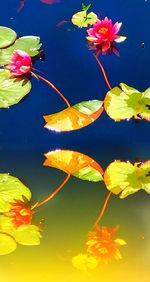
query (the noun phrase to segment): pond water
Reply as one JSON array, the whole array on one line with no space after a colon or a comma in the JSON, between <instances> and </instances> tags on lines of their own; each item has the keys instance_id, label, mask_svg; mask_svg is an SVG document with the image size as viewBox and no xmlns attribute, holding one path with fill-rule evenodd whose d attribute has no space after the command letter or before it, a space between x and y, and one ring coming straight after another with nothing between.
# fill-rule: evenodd
<instances>
[{"instance_id":1,"label":"pond water","mask_svg":"<svg viewBox=\"0 0 150 282\"><path fill-rule=\"evenodd\" d=\"M86 247L87 235L95 222L108 192L103 182L96 182L84 181L72 176L61 191L47 203L38 208L35 217L35 221L41 221L42 236L40 246L26 246L19 244L14 252L0 257L1 280L7 282L32 281L55 282L60 281L64 282L87 281L95 282L100 281L106 282L133 281L149 281L150 247L150 226L149 222L150 206L149 196L144 190L122 199L113 194L101 221L101 226L115 227L113 226L121 225L116 238L123 238L128 244L121 247L122 259L118 260L113 259L107 264L102 261L96 268L85 273L72 266L72 258L80 253L86 253ZM43 82L32 77L32 89L27 97L17 104L5 109L0 109L0 173L7 173L18 178L30 188L33 202L40 201L59 186L64 179L66 174L60 170L42 165L45 159L44 154L50 151L58 149L66 149L80 152L90 157L100 164L104 170L115 160L135 162L143 162L150 159L150 137L149 122L145 120L138 122L133 119L126 121L116 122L104 112L96 121L81 129L67 132L56 132L44 128L45 123L43 116L63 110L65 106L60 97L49 87ZM71 16L81 10L82 0L65 0L49 5L38 0L26 0L23 8L18 13L19 0L1 0L0 25L8 27L16 31L18 36L34 35L40 37L45 56L44 60L38 61L33 65L38 71L34 71L48 79L58 87L69 101L71 105L87 100L103 100L108 90L107 86L92 51L87 48L86 35L86 29L77 27L71 23ZM149 68L150 62L150 30L149 25L150 1L138 0L100 0L91 0L91 11L95 12L100 18L109 17L114 23L118 21L123 23L119 34L127 36L127 40L117 45L120 55L119 57L114 55L99 56L113 88L123 82L137 89L142 92L150 86Z\"/></svg>"}]
</instances>

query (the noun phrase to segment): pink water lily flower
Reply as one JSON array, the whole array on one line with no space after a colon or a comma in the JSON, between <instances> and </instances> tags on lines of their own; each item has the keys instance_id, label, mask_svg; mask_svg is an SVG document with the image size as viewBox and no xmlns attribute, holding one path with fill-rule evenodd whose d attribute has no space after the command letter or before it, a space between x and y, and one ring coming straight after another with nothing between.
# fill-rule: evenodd
<instances>
[{"instance_id":1,"label":"pink water lily flower","mask_svg":"<svg viewBox=\"0 0 150 282\"><path fill-rule=\"evenodd\" d=\"M119 36L118 33L119 32L122 25L122 23L117 22L114 24L113 25L112 20L106 17L102 20L98 19L93 25L93 27L87 30L88 35L87 38L88 41L91 49L95 49L98 54L101 53L104 55L108 53L112 53L113 51L117 56L119 53L115 46L114 45L115 42L122 42L127 38L123 36Z\"/></svg>"},{"instance_id":2,"label":"pink water lily flower","mask_svg":"<svg viewBox=\"0 0 150 282\"><path fill-rule=\"evenodd\" d=\"M25 74L30 72L32 68L32 64L31 57L25 52L21 50L15 50L12 54L10 59L10 63L7 66L7 68L11 71L12 75L17 76L21 76Z\"/></svg>"},{"instance_id":3,"label":"pink water lily flower","mask_svg":"<svg viewBox=\"0 0 150 282\"><path fill-rule=\"evenodd\" d=\"M44 3L49 4L59 3L61 1L59 0L39 0Z\"/></svg>"}]
</instances>

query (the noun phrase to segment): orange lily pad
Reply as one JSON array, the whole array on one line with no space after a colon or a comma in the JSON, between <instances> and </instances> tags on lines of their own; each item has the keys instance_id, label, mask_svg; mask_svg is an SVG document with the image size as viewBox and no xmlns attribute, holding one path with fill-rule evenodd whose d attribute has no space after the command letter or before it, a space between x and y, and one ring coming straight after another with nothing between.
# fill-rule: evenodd
<instances>
[{"instance_id":1,"label":"orange lily pad","mask_svg":"<svg viewBox=\"0 0 150 282\"><path fill-rule=\"evenodd\" d=\"M103 170L99 164L94 160L88 156L83 154L79 152L68 150L63 150L59 150L51 151L45 154L46 159L43 164L44 166L48 166L57 168L61 170L62 170L68 174L72 175L83 180L86 180L96 182L103 180Z\"/></svg>"},{"instance_id":2,"label":"orange lily pad","mask_svg":"<svg viewBox=\"0 0 150 282\"><path fill-rule=\"evenodd\" d=\"M52 130L60 132L63 131L67 131L76 130L86 126L90 124L96 120L101 114L103 110L103 101L96 100L92 100L90 101L84 101L77 104L71 107L69 107L59 112L49 115L44 116L45 122L46 120L46 124L44 127L49 129Z\"/></svg>"}]
</instances>

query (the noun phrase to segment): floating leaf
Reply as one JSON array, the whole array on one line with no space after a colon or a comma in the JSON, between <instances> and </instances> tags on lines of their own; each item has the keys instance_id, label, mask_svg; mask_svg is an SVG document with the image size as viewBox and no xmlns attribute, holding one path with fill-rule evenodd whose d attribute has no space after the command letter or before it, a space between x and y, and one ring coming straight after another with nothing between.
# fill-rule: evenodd
<instances>
[{"instance_id":1,"label":"floating leaf","mask_svg":"<svg viewBox=\"0 0 150 282\"><path fill-rule=\"evenodd\" d=\"M31 56L32 57L33 57L39 54L41 45L42 45L40 42L40 38L36 36L23 36L25 37L21 37L14 42L14 44L9 47L4 49L0 49L0 64L3 65L9 64L10 60L10 58L14 50L21 50L25 52Z\"/></svg>"},{"instance_id":2,"label":"floating leaf","mask_svg":"<svg viewBox=\"0 0 150 282\"><path fill-rule=\"evenodd\" d=\"M118 160L112 162L107 168L104 174L104 181L108 190L117 195L119 194L120 198L124 198L131 194L132 194L142 189L146 191L146 192L150 194L150 161L147 161L143 163L135 163L134 165L129 162L122 162Z\"/></svg>"},{"instance_id":3,"label":"floating leaf","mask_svg":"<svg viewBox=\"0 0 150 282\"><path fill-rule=\"evenodd\" d=\"M46 159L43 165L57 168L64 171L65 172L74 176L81 179L90 181L97 182L102 180L103 171L100 165L95 161L91 158L79 152L68 150L54 150L56 151L51 151L45 154Z\"/></svg>"},{"instance_id":4,"label":"floating leaf","mask_svg":"<svg viewBox=\"0 0 150 282\"><path fill-rule=\"evenodd\" d=\"M22 201L24 200L24 196L27 200L30 200L31 196L31 193L29 189L17 178L4 173L5 174L0 174L0 212L7 212L10 210L11 204L12 203L16 201L14 200L18 200Z\"/></svg>"},{"instance_id":5,"label":"floating leaf","mask_svg":"<svg viewBox=\"0 0 150 282\"><path fill-rule=\"evenodd\" d=\"M16 40L14 48L17 49L24 51L32 57L33 56L35 56L39 54L39 51L42 44L40 42L40 37L34 36L23 36L25 37L20 37L20 38Z\"/></svg>"},{"instance_id":6,"label":"floating leaf","mask_svg":"<svg viewBox=\"0 0 150 282\"><path fill-rule=\"evenodd\" d=\"M81 11L77 13L72 16L72 20L71 18L73 24L79 27L88 27L86 26L91 25L95 23L97 19L97 15L95 13L91 12L87 14L87 12L85 11Z\"/></svg>"},{"instance_id":7,"label":"floating leaf","mask_svg":"<svg viewBox=\"0 0 150 282\"><path fill-rule=\"evenodd\" d=\"M25 96L29 93L31 89L31 85L30 81L26 78L16 78L12 77L12 76L8 70L0 69L0 108L6 108L12 105L16 104Z\"/></svg>"},{"instance_id":8,"label":"floating leaf","mask_svg":"<svg viewBox=\"0 0 150 282\"><path fill-rule=\"evenodd\" d=\"M88 125L95 121L101 114L103 110L103 105L102 107L103 102L98 100L93 100L89 101L86 101L79 103L60 112L53 114L45 116L44 117L44 118L47 123L45 127L51 130L60 131L69 131L79 129Z\"/></svg>"},{"instance_id":9,"label":"floating leaf","mask_svg":"<svg viewBox=\"0 0 150 282\"><path fill-rule=\"evenodd\" d=\"M16 249L17 245L16 242L13 237L5 233L0 233L0 255L4 255L8 254L12 252Z\"/></svg>"},{"instance_id":10,"label":"floating leaf","mask_svg":"<svg viewBox=\"0 0 150 282\"><path fill-rule=\"evenodd\" d=\"M5 65L9 63L10 62L10 58L14 50L14 45L11 45L10 47L2 49L0 49L0 65Z\"/></svg>"},{"instance_id":11,"label":"floating leaf","mask_svg":"<svg viewBox=\"0 0 150 282\"><path fill-rule=\"evenodd\" d=\"M137 90L123 83L120 83L120 89L119 87L115 87L108 92L104 100L104 107L108 115L113 119L117 121L119 121L125 119L129 120L129 119L133 117L136 119L143 118L149 121L150 121L150 88L149 88L144 92L140 92Z\"/></svg>"},{"instance_id":12,"label":"floating leaf","mask_svg":"<svg viewBox=\"0 0 150 282\"><path fill-rule=\"evenodd\" d=\"M13 44L14 40L15 41L17 36L16 32L9 28L2 26L0 26L0 48L4 48L9 46L9 45Z\"/></svg>"}]
</instances>

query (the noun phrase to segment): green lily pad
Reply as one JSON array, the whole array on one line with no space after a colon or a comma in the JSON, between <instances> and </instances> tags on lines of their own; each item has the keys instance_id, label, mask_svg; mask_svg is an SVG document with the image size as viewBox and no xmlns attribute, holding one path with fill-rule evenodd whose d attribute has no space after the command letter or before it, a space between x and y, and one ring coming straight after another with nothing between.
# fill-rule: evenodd
<instances>
[{"instance_id":1,"label":"green lily pad","mask_svg":"<svg viewBox=\"0 0 150 282\"><path fill-rule=\"evenodd\" d=\"M13 43L16 39L17 35L16 32L9 28L2 26L0 26L0 48L4 48L12 44L13 44Z\"/></svg>"},{"instance_id":2,"label":"green lily pad","mask_svg":"<svg viewBox=\"0 0 150 282\"><path fill-rule=\"evenodd\" d=\"M10 58L14 50L14 44L6 48L2 49L0 49L0 65L4 65L9 64L10 60Z\"/></svg>"},{"instance_id":3,"label":"green lily pad","mask_svg":"<svg viewBox=\"0 0 150 282\"><path fill-rule=\"evenodd\" d=\"M103 179L102 175L99 172L99 171L94 168L90 166L86 166L88 167L85 167L81 169L72 175L80 179L85 180L91 181L94 182L102 181Z\"/></svg>"},{"instance_id":4,"label":"green lily pad","mask_svg":"<svg viewBox=\"0 0 150 282\"><path fill-rule=\"evenodd\" d=\"M97 15L95 13L91 12L87 14L87 12L85 11L81 11L77 13L72 16L72 20L71 18L73 24L79 27L88 27L86 26L91 25L95 23L97 19Z\"/></svg>"},{"instance_id":5,"label":"green lily pad","mask_svg":"<svg viewBox=\"0 0 150 282\"><path fill-rule=\"evenodd\" d=\"M34 36L25 36L23 37L19 37L21 38L17 39L14 45L14 48L20 50L21 50L27 53L28 54L32 57L33 55L33 57L39 54L39 51L42 44L40 42L40 37Z\"/></svg>"},{"instance_id":6,"label":"green lily pad","mask_svg":"<svg viewBox=\"0 0 150 282\"><path fill-rule=\"evenodd\" d=\"M149 121L150 121L150 88L146 89L145 92L139 92L138 90L131 87L123 83L120 83L120 89L119 87L115 87L108 92L104 100L104 107L107 113L110 117L116 121L124 120L125 119L129 120L133 117L136 119L143 118Z\"/></svg>"},{"instance_id":7,"label":"green lily pad","mask_svg":"<svg viewBox=\"0 0 150 282\"><path fill-rule=\"evenodd\" d=\"M4 233L0 233L0 255L5 255L10 253L14 251L15 251L15 250L17 246L16 242L14 238L8 234Z\"/></svg>"},{"instance_id":8,"label":"green lily pad","mask_svg":"<svg viewBox=\"0 0 150 282\"><path fill-rule=\"evenodd\" d=\"M142 189L146 191L149 195L150 193L150 161L147 161L143 163L135 163L134 165L129 162L122 162L118 160L112 162L107 168L104 174L104 181L106 186L108 190L117 195L119 194L120 198L124 198L131 194L133 194L138 191Z\"/></svg>"},{"instance_id":9,"label":"green lily pad","mask_svg":"<svg viewBox=\"0 0 150 282\"><path fill-rule=\"evenodd\" d=\"M0 65L5 65L9 64L10 60L10 58L14 50L21 50L25 52L31 56L32 57L33 57L39 54L41 45L42 45L40 42L40 38L36 36L23 36L25 37L21 37L15 41L13 45L9 47L4 49L0 49Z\"/></svg>"},{"instance_id":10,"label":"green lily pad","mask_svg":"<svg viewBox=\"0 0 150 282\"><path fill-rule=\"evenodd\" d=\"M0 108L6 108L12 105L16 104L25 96L29 93L31 89L31 85L30 81L26 78L14 78L9 71L4 69L0 69Z\"/></svg>"},{"instance_id":11,"label":"green lily pad","mask_svg":"<svg viewBox=\"0 0 150 282\"><path fill-rule=\"evenodd\" d=\"M74 105L73 108L77 109L80 112L87 115L91 115L99 110L100 106L101 108L103 104L103 101L97 100L91 100L87 101L84 101Z\"/></svg>"},{"instance_id":12,"label":"green lily pad","mask_svg":"<svg viewBox=\"0 0 150 282\"><path fill-rule=\"evenodd\" d=\"M22 201L24 200L24 196L27 200L30 200L31 198L31 193L29 189L17 178L4 173L5 174L0 174L0 212L7 212L9 211L11 207L11 203L15 202L15 200L19 200ZM1 233L1 229L0 231Z\"/></svg>"}]
</instances>

